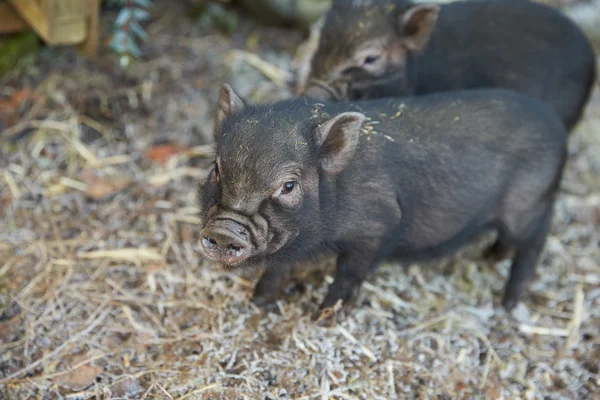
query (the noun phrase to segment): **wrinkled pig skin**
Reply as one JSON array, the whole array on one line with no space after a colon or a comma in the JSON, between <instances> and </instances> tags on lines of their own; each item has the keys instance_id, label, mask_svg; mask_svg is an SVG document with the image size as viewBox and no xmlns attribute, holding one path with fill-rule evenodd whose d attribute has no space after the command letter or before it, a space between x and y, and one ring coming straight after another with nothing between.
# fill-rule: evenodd
<instances>
[{"instance_id":1,"label":"wrinkled pig skin","mask_svg":"<svg viewBox=\"0 0 600 400\"><path fill-rule=\"evenodd\" d=\"M331 307L341 300L346 304L353 298L364 279L383 261L394 260L409 262L439 258L452 253L486 231L497 230L499 238L487 253L500 253L514 249L514 256L504 298L504 307L513 308L535 276L535 269L549 229L555 193L558 188L566 156L567 132L557 116L542 102L510 91L500 90L474 90L398 99L385 99L345 103L317 103L307 98L298 98L271 104L248 105L227 85L223 85L215 126L216 157L212 170L198 190L201 225L198 235L200 251L213 262L230 270L249 269L265 265L265 272L255 290L255 302L265 305L277 299L293 265L328 255L338 256L336 276L321 307Z\"/></svg>"},{"instance_id":2,"label":"wrinkled pig skin","mask_svg":"<svg viewBox=\"0 0 600 400\"><path fill-rule=\"evenodd\" d=\"M309 81L305 95L320 100L353 100L428 94L438 92L478 88L501 88L514 90L542 100L552 105L569 131L578 122L589 99L596 77L596 58L591 44L576 24L558 10L546 5L526 0L481 0L459 1L443 5L414 4L404 0L336 0L325 18L320 35L319 46L312 60Z\"/></svg>"}]
</instances>

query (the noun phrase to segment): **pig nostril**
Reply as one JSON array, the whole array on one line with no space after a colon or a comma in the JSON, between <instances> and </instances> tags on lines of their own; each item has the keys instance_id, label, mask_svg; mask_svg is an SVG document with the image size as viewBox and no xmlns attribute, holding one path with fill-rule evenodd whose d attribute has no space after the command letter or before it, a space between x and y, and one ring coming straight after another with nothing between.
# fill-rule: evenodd
<instances>
[{"instance_id":1,"label":"pig nostril","mask_svg":"<svg viewBox=\"0 0 600 400\"><path fill-rule=\"evenodd\" d=\"M215 239L209 237L205 237L203 240L204 244L209 246L212 247L217 245L217 243Z\"/></svg>"},{"instance_id":2,"label":"pig nostril","mask_svg":"<svg viewBox=\"0 0 600 400\"><path fill-rule=\"evenodd\" d=\"M240 246L238 246L230 244L230 245L227 246L227 249L231 251L237 252L241 250L243 248Z\"/></svg>"}]
</instances>

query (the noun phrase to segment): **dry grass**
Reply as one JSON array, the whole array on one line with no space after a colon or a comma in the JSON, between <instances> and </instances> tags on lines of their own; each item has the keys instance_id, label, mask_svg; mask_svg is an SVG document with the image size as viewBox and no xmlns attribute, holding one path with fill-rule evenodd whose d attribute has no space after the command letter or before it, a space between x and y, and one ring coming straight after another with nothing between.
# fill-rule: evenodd
<instances>
[{"instance_id":1,"label":"dry grass","mask_svg":"<svg viewBox=\"0 0 600 400\"><path fill-rule=\"evenodd\" d=\"M558 398L575 399L598 398L600 379L600 230L600 92L596 94L585 119L571 139L570 158L552 230L531 294L510 317L498 304L509 261L494 265L480 260L481 242L451 258L429 265L384 266L363 286L353 311L325 326L310 320L311 313L323 297L332 272L329 264L297 272L304 283L279 303L278 312L265 313L248 302L254 278L226 274L201 261L194 250L193 235L197 221L194 208L195 186L207 167L213 107L220 82L227 80L249 99L279 98L288 94L283 87L290 56L274 54L278 44L264 41L259 55L274 66L266 69L283 80L275 84L237 58L223 57L231 46L222 36L199 36L190 23L172 26L159 19L150 28L154 40L147 50L149 58L128 74L74 60L69 51L45 51L33 64L25 65L6 80L3 94L24 86L35 89L31 100L20 112L19 125L1 133L0 163L0 399L68 398L225 399ZM188 150L178 152L163 165L149 160L147 149L160 138L169 138ZM255 66L266 65L252 57Z\"/></svg>"}]
</instances>

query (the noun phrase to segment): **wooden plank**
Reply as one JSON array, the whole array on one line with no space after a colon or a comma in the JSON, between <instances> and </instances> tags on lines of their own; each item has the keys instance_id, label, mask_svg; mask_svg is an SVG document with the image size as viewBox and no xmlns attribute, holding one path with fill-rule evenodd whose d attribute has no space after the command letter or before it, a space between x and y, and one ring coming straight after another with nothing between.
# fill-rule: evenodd
<instances>
[{"instance_id":1,"label":"wooden plank","mask_svg":"<svg viewBox=\"0 0 600 400\"><path fill-rule=\"evenodd\" d=\"M49 27L49 35L50 39L53 44L74 44L83 42L86 37L86 19L85 14L86 2L81 0L38 0L48 19Z\"/></svg>"},{"instance_id":2,"label":"wooden plank","mask_svg":"<svg viewBox=\"0 0 600 400\"><path fill-rule=\"evenodd\" d=\"M47 44L52 44L49 34L49 22L43 10L37 2L33 0L7 0L12 5L14 9L34 30Z\"/></svg>"},{"instance_id":3,"label":"wooden plank","mask_svg":"<svg viewBox=\"0 0 600 400\"><path fill-rule=\"evenodd\" d=\"M78 48L87 56L93 56L97 53L99 38L99 24L100 4L100 0L87 0L87 6L86 10L87 20L87 33L86 40Z\"/></svg>"},{"instance_id":4,"label":"wooden plank","mask_svg":"<svg viewBox=\"0 0 600 400\"><path fill-rule=\"evenodd\" d=\"M81 0L8 0L9 2L20 15L48 45L65 45L81 43L86 39L87 33L86 18L85 14L86 4Z\"/></svg>"},{"instance_id":5,"label":"wooden plank","mask_svg":"<svg viewBox=\"0 0 600 400\"><path fill-rule=\"evenodd\" d=\"M0 33L7 33L16 32L24 30L28 28L27 24L14 9L11 5L5 2L0 2Z\"/></svg>"}]
</instances>

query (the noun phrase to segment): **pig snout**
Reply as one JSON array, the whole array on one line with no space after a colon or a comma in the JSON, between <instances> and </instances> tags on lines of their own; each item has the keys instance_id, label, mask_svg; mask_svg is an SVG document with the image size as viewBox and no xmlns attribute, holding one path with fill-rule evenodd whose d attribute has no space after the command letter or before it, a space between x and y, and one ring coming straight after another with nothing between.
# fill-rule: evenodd
<instances>
[{"instance_id":1,"label":"pig snout","mask_svg":"<svg viewBox=\"0 0 600 400\"><path fill-rule=\"evenodd\" d=\"M305 96L318 100L335 100L334 96L327 90L324 88L320 86L314 85L312 85L308 87L308 88L305 92Z\"/></svg>"},{"instance_id":2,"label":"pig snout","mask_svg":"<svg viewBox=\"0 0 600 400\"><path fill-rule=\"evenodd\" d=\"M304 95L310 98L323 101L340 101L344 99L346 95L346 85L344 84L330 85L322 81L316 80L311 80L309 83Z\"/></svg>"},{"instance_id":3,"label":"pig snout","mask_svg":"<svg viewBox=\"0 0 600 400\"><path fill-rule=\"evenodd\" d=\"M207 256L214 261L221 262L229 265L233 265L249 257L251 250L246 230L240 223L230 220L218 220L203 230L201 234L201 244Z\"/></svg>"}]
</instances>

